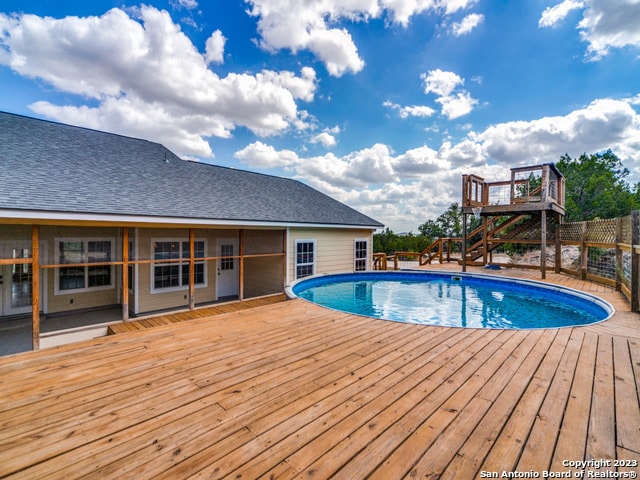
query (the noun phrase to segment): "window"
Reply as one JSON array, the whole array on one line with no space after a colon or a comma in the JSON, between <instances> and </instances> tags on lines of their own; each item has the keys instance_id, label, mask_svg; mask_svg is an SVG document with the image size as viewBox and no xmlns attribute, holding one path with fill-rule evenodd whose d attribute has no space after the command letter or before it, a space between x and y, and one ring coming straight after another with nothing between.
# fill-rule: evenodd
<instances>
[{"instance_id":1,"label":"window","mask_svg":"<svg viewBox=\"0 0 640 480\"><path fill-rule=\"evenodd\" d=\"M234 253L234 244L221 244L220 247L220 253L221 257L233 257ZM234 258L222 258L220 261L220 268L222 271L229 270L234 270Z\"/></svg>"},{"instance_id":2,"label":"window","mask_svg":"<svg viewBox=\"0 0 640 480\"><path fill-rule=\"evenodd\" d=\"M59 268L57 278L57 292L65 292L94 289L113 288L113 265L104 265L112 261L114 240L110 239L57 239L59 265L72 264L72 266ZM80 265L82 264L99 264L97 265Z\"/></svg>"},{"instance_id":3,"label":"window","mask_svg":"<svg viewBox=\"0 0 640 480\"><path fill-rule=\"evenodd\" d=\"M367 261L368 257L367 250L367 240L355 240L354 263L354 271L363 271L367 270Z\"/></svg>"},{"instance_id":4,"label":"window","mask_svg":"<svg viewBox=\"0 0 640 480\"><path fill-rule=\"evenodd\" d=\"M190 268L190 259L189 241L183 240L163 240L152 240L153 259L157 261L153 264L152 275L152 291L174 289L181 289L188 288L189 284ZM195 261L194 270L194 282L196 286L206 286L206 269L204 260ZM204 240L196 240L194 243L194 258L205 258L206 245Z\"/></svg>"},{"instance_id":5,"label":"window","mask_svg":"<svg viewBox=\"0 0 640 480\"><path fill-rule=\"evenodd\" d=\"M315 266L315 240L301 240L295 242L296 248L296 258L295 265L296 279L306 277L314 274Z\"/></svg>"}]
</instances>

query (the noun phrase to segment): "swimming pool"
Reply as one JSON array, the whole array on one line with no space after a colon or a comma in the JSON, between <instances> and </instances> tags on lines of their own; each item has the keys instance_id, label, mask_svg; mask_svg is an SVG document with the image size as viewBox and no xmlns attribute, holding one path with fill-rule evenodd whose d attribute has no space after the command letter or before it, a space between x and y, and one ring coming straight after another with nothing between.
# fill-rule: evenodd
<instances>
[{"instance_id":1,"label":"swimming pool","mask_svg":"<svg viewBox=\"0 0 640 480\"><path fill-rule=\"evenodd\" d=\"M614 312L613 307L602 299L576 290L535 281L468 273L402 272L367 272L309 277L298 282L288 289L290 297L298 297L326 307L350 313L401 322L456 327L518 329L552 328L592 324L608 319Z\"/></svg>"}]
</instances>

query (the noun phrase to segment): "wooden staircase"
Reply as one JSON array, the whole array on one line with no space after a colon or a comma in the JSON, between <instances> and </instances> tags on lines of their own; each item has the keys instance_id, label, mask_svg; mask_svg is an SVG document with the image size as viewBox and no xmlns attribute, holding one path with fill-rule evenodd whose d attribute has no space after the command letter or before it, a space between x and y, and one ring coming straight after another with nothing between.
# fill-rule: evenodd
<instances>
[{"instance_id":1,"label":"wooden staircase","mask_svg":"<svg viewBox=\"0 0 640 480\"><path fill-rule=\"evenodd\" d=\"M473 262L483 257L485 245L488 253L507 241L517 239L526 234L540 230L540 217L528 214L516 214L487 218L487 238L478 240L471 244L467 251L467 261ZM419 265L431 264L436 259L441 263L456 260L452 255L452 244L462 242L462 238L439 238L419 254ZM481 226L471 231L467 236L467 243L471 242L477 235L482 234L485 227ZM457 258L458 263L462 263L462 258Z\"/></svg>"},{"instance_id":2,"label":"wooden staircase","mask_svg":"<svg viewBox=\"0 0 640 480\"><path fill-rule=\"evenodd\" d=\"M524 234L540 230L540 218L535 216L523 215L515 215L510 217L502 217L492 218L488 221L486 242L488 254L506 241L518 239ZM474 261L483 256L485 243L484 239L481 239L472 244L467 252L467 260ZM474 236L482 231L482 227L480 227L467 236L467 241L471 241ZM501 240L497 243L495 240Z\"/></svg>"}]
</instances>

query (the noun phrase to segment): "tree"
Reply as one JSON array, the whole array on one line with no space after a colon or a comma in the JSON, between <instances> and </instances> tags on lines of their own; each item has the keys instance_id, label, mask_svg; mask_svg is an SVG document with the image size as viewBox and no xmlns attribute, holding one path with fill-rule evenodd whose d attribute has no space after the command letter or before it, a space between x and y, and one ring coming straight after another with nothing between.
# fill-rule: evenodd
<instances>
[{"instance_id":1,"label":"tree","mask_svg":"<svg viewBox=\"0 0 640 480\"><path fill-rule=\"evenodd\" d=\"M591 155L583 154L577 159L572 159L567 155L562 156L555 166L564 174L566 183L565 204L567 222L589 220L597 218L612 218L629 214L631 210L638 208L640 197L636 186L633 191L625 180L630 171L624 167L620 159L609 150L605 152Z\"/></svg>"},{"instance_id":2,"label":"tree","mask_svg":"<svg viewBox=\"0 0 640 480\"><path fill-rule=\"evenodd\" d=\"M396 234L387 227L383 232L373 234L373 244L374 252L381 252L391 254L398 252L420 252L426 249L430 245L430 240L423 236L410 233L400 235Z\"/></svg>"},{"instance_id":3,"label":"tree","mask_svg":"<svg viewBox=\"0 0 640 480\"><path fill-rule=\"evenodd\" d=\"M420 233L432 241L438 238L458 238L462 237L462 220L463 210L457 202L453 202L448 209L435 220L428 220L423 224L418 227ZM481 221L472 216L468 224L468 233L480 225Z\"/></svg>"}]
</instances>

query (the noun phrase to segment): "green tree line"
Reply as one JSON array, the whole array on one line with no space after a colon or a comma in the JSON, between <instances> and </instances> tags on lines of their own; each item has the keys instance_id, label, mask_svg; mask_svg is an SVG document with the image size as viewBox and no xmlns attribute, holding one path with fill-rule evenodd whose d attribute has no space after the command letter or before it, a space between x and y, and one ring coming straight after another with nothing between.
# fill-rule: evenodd
<instances>
[{"instance_id":1,"label":"green tree line","mask_svg":"<svg viewBox=\"0 0 640 480\"><path fill-rule=\"evenodd\" d=\"M604 153L584 154L574 160L567 154L563 155L555 165L565 177L565 222L585 221L600 218L612 218L627 215L633 210L640 209L640 184L629 185L627 178L630 173L615 154L608 150ZM401 251L421 252L438 238L453 238L462 236L462 207L455 201L440 215L434 220L428 220L418 227L419 234L408 233L400 235L387 228L383 232L374 234L374 251L390 254ZM468 226L470 232L479 225L480 221L471 216Z\"/></svg>"}]
</instances>

